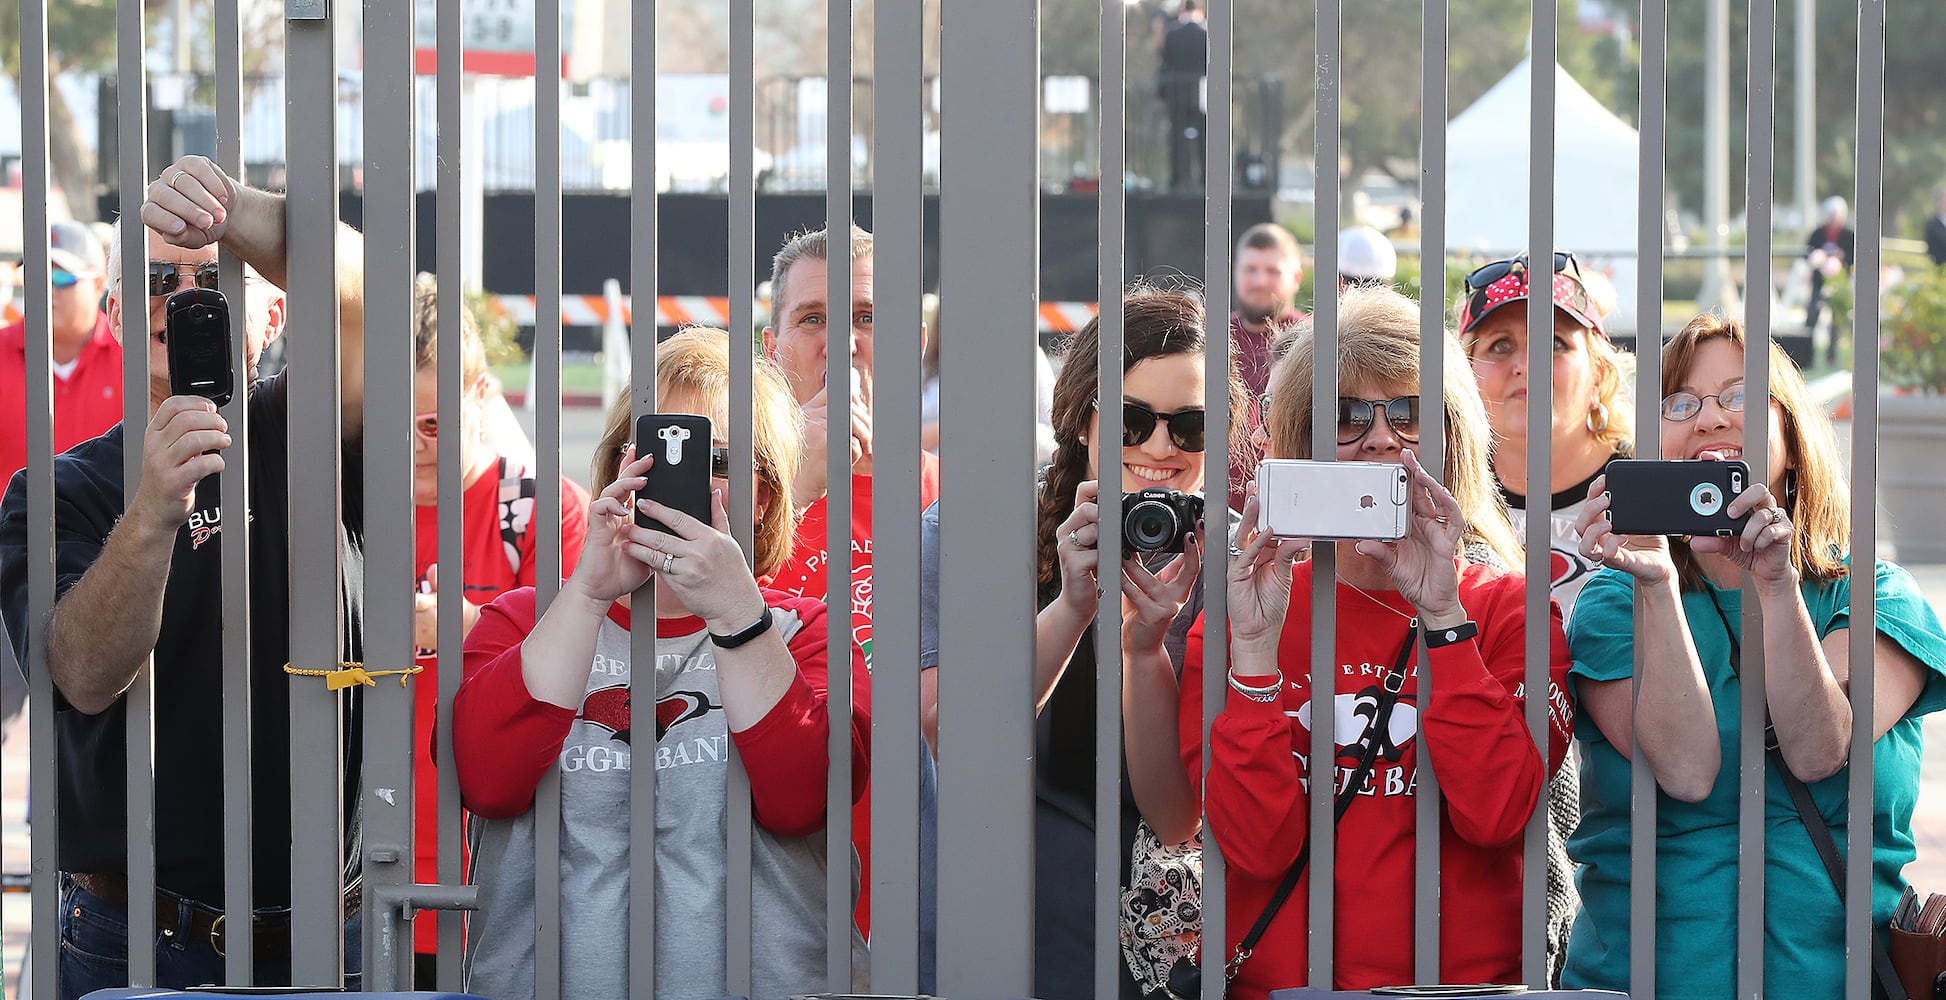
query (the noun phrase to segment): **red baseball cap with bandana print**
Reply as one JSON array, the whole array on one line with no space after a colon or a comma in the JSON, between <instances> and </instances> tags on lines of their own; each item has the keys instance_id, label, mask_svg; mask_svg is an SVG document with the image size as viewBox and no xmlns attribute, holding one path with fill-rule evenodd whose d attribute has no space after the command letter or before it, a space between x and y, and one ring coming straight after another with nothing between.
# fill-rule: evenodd
<instances>
[{"instance_id":1,"label":"red baseball cap with bandana print","mask_svg":"<svg viewBox=\"0 0 1946 1000\"><path fill-rule=\"evenodd\" d=\"M1483 265L1469 275L1459 323L1461 337L1469 332L1491 313L1508 304L1528 301L1530 293L1528 259L1524 257ZM1581 325L1607 338L1601 310L1595 303L1580 276L1578 264L1571 254L1556 253L1551 295L1555 306ZM1482 285L1476 283L1476 277L1492 279ZM1503 272L1497 277L1492 276L1495 270Z\"/></svg>"}]
</instances>

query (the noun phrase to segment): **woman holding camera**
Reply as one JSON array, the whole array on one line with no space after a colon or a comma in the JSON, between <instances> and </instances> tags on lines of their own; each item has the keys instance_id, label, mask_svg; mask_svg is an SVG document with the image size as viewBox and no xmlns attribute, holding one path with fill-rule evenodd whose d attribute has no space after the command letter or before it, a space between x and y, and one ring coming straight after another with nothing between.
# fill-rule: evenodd
<instances>
[{"instance_id":1,"label":"woman holding camera","mask_svg":"<svg viewBox=\"0 0 1946 1000\"><path fill-rule=\"evenodd\" d=\"M1100 440L1098 367L1101 347L1098 321L1092 320L1071 339L1053 393L1054 456L1039 487L1035 691L1037 707L1036 800L1035 995L1053 1000L1085 1000L1094 996L1095 719L1097 663L1092 625L1106 582L1096 580L1100 481L1105 473L1122 492L1177 491L1162 504L1178 513L1182 555L1123 546L1123 637L1150 640L1171 652L1158 661L1124 664L1125 779L1118 822L1126 873L1140 820L1145 818L1165 845L1193 841L1200 823L1198 804L1182 771L1175 744L1176 683L1183 637L1201 605L1197 573L1203 527L1194 520L1213 443L1219 471L1245 431L1246 393L1234 373L1227 391L1233 442L1210 442L1205 435L1205 314L1201 298L1189 292L1136 285L1124 293L1123 432L1120 448ZM926 517L921 666L937 667L937 510ZM1133 999L1143 992L1123 963L1120 996ZM1124 504L1125 529L1134 521Z\"/></svg>"},{"instance_id":2,"label":"woman holding camera","mask_svg":"<svg viewBox=\"0 0 1946 1000\"><path fill-rule=\"evenodd\" d=\"M1411 914L1419 754L1438 761L1441 802L1441 981L1520 981L1521 836L1567 743L1566 649L1557 606L1548 622L1552 663L1547 760L1523 722L1524 579L1482 564L1481 558L1518 566L1519 555L1490 473L1487 418L1457 342L1445 336L1446 488L1420 466L1419 313L1413 301L1389 290L1355 288L1339 299L1337 455L1339 461L1401 463L1410 475L1408 529L1403 539L1338 545L1336 562L1336 759L1325 782L1314 783L1310 763L1311 601L1313 560L1298 561L1309 543L1257 529L1260 495L1252 488L1228 571L1229 693L1210 733L1210 767L1203 793L1209 821L1229 869L1226 960L1265 913L1268 927L1230 985L1235 996L1253 998L1307 982L1310 788L1338 789L1335 987L1361 989L1413 981ZM1271 379L1270 458L1309 458L1315 339L1304 329ZM1189 633L1181 688L1180 741L1188 778L1201 775L1203 620ZM1281 904L1273 902L1280 887L1293 888Z\"/></svg>"},{"instance_id":3,"label":"woman holding camera","mask_svg":"<svg viewBox=\"0 0 1946 1000\"><path fill-rule=\"evenodd\" d=\"M550 770L560 775L562 927L563 996L598 999L627 996L626 922L630 880L629 781L633 765L657 767L655 992L665 996L712 997L726 994L725 920L732 907L722 873L732 744L748 778L754 826L751 858L753 935L762 943L751 971L751 997L781 1000L819 978L825 966L826 868L851 860L826 858L827 732L826 604L760 589L754 577L774 572L790 555L795 531L789 485L800 455L801 416L780 372L761 359L754 368L755 574L726 521L729 336L720 330L692 329L657 346L656 395L661 412L708 415L715 426L710 524L639 494L659 453L635 457L630 397L616 402L596 452L587 541L573 576L539 616L532 588L513 591L490 603L466 641L465 676L453 709L455 765L464 803L472 813L480 910L468 921L467 982L471 991L505 1000L534 996L535 789ZM632 725L630 594L648 583L655 587L655 663L641 727ZM853 646L853 712L840 721L851 733L851 790L855 801L869 773L869 679ZM851 929L854 968L864 969L864 941ZM637 525L637 510L670 527L667 532Z\"/></svg>"},{"instance_id":4,"label":"woman holding camera","mask_svg":"<svg viewBox=\"0 0 1946 1000\"><path fill-rule=\"evenodd\" d=\"M1737 537L1617 536L1604 515L1618 501L1597 477L1579 521L1583 553L1607 566L1583 590L1572 626L1577 732L1583 741L1582 822L1568 846L1578 866L1583 908L1571 939L1564 979L1568 985L1627 989L1629 952L1630 749L1636 739L1664 795L1658 801L1657 965L1659 982L1680 983L1686 997L1731 997L1735 991L1738 819L1741 728L1739 669L1742 649L1761 646L1771 744L1766 781L1766 896L1764 980L1801 996L1839 996L1844 956L1843 905L1812 838L1823 828L1844 844L1852 706L1848 699L1852 563L1846 552L1849 499L1832 427L1783 351L1768 341L1767 481L1753 484L1724 508L1729 517L1750 517ZM1902 867L1915 856L1911 821L1918 790L1922 716L1946 706L1946 643L1939 619L1907 572L1881 560L1873 572L1877 614L1873 648L1873 922L1882 934L1903 889ZM1708 313L1695 318L1664 348L1660 455L1665 459L1738 459L1744 456L1746 335L1742 324ZM1644 602L1645 646L1639 700L1631 711L1638 593ZM1746 635L1742 615L1747 600L1762 609L1763 632ZM1791 782L1805 785L1816 815L1796 809Z\"/></svg>"}]
</instances>

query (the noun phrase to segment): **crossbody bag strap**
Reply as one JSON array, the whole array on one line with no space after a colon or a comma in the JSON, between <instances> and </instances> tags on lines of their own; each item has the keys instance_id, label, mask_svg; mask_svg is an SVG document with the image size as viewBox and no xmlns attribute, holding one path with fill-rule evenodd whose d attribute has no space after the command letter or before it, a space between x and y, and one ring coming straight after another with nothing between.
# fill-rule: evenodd
<instances>
[{"instance_id":1,"label":"crossbody bag strap","mask_svg":"<svg viewBox=\"0 0 1946 1000\"><path fill-rule=\"evenodd\" d=\"M1401 698L1406 673L1417 639L1418 621L1415 617L1410 623L1393 671L1381 681L1378 704L1360 747L1358 763L1345 787L1334 795L1334 823L1344 815L1376 763L1382 745L1381 741L1393 708ZM1255 949L1272 921L1294 890L1308 864L1311 840L1307 836L1295 859L1250 930L1239 943L1225 969L1226 982L1234 980L1242 964ZM1335 760L1332 769L1335 779Z\"/></svg>"},{"instance_id":2,"label":"crossbody bag strap","mask_svg":"<svg viewBox=\"0 0 1946 1000\"><path fill-rule=\"evenodd\" d=\"M1806 829L1842 907L1846 899L1844 861L1833 835L1805 783L1791 771L1776 744L1767 740L1766 755L1786 789L1802 824ZM1892 964L1886 945L1874 927L1871 932L1873 975L1888 1000L1910 1000ZM1710 599L1722 622L1730 645L1732 672L1740 674L1740 644L1727 614L1711 592ZM1768 736L1772 729L1766 712L1766 731Z\"/></svg>"}]
</instances>

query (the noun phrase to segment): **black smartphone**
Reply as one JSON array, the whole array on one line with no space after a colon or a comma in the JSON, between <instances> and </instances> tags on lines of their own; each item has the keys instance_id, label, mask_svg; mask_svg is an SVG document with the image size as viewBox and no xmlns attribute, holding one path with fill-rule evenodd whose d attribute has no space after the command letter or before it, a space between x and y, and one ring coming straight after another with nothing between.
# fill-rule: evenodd
<instances>
[{"instance_id":1,"label":"black smartphone","mask_svg":"<svg viewBox=\"0 0 1946 1000\"><path fill-rule=\"evenodd\" d=\"M1607 514L1614 533L1627 535L1716 536L1730 537L1741 534L1749 515L1733 518L1726 513L1729 503L1751 485L1750 469L1742 460L1614 460L1607 467L1607 485L1611 500Z\"/></svg>"},{"instance_id":2,"label":"black smartphone","mask_svg":"<svg viewBox=\"0 0 1946 1000\"><path fill-rule=\"evenodd\" d=\"M712 424L707 417L690 414L647 414L637 419L635 440L638 455L651 455L655 460L646 473L646 485L640 494L693 517L706 524L711 522L711 472ZM638 507L636 514L638 525L669 533L668 527L645 514Z\"/></svg>"},{"instance_id":3,"label":"black smartphone","mask_svg":"<svg viewBox=\"0 0 1946 1000\"><path fill-rule=\"evenodd\" d=\"M230 315L225 297L215 289L189 288L172 294L165 303L165 346L169 370L171 395L205 396L220 407L231 399L235 379L232 358Z\"/></svg>"}]
</instances>

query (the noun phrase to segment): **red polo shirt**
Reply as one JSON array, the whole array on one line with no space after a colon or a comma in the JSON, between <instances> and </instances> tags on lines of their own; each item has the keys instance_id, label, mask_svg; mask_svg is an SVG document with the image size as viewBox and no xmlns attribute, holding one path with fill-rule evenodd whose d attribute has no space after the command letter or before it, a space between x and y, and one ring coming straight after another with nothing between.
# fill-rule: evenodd
<instances>
[{"instance_id":1,"label":"red polo shirt","mask_svg":"<svg viewBox=\"0 0 1946 1000\"><path fill-rule=\"evenodd\" d=\"M95 330L82 349L68 378L53 378L54 449L57 454L104 433L123 418L122 370L123 348L115 337L105 312L99 315ZM0 328L0 402L0 459L0 486L26 465L28 439L24 406L27 397L24 320Z\"/></svg>"}]
</instances>

